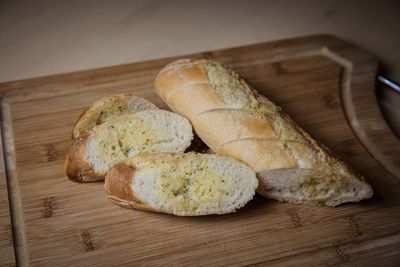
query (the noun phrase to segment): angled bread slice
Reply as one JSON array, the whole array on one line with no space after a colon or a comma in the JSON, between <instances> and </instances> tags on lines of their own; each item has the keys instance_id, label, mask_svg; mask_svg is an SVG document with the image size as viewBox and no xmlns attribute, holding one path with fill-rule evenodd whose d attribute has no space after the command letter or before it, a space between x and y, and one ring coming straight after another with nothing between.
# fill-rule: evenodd
<instances>
[{"instance_id":1,"label":"angled bread slice","mask_svg":"<svg viewBox=\"0 0 400 267\"><path fill-rule=\"evenodd\" d=\"M82 182L103 180L105 175L109 168L119 162L143 152L183 152L190 144L193 137L191 125L185 118L171 112L162 110L146 110L134 114L122 115L109 120L98 126L76 139L71 147L66 160L65 167L68 177L73 180Z\"/></svg>"},{"instance_id":2,"label":"angled bread slice","mask_svg":"<svg viewBox=\"0 0 400 267\"><path fill-rule=\"evenodd\" d=\"M144 110L155 109L159 108L149 101L143 98L136 96L132 94L118 94L105 97L99 100L94 103L83 112L80 116L73 129L73 138L76 138L83 133L96 126L108 120L120 115L127 114L133 114Z\"/></svg>"},{"instance_id":3,"label":"angled bread slice","mask_svg":"<svg viewBox=\"0 0 400 267\"><path fill-rule=\"evenodd\" d=\"M276 105L256 92L253 88L234 71L215 61L201 59L195 60L186 59L174 62L164 67L156 77L155 86L156 91L168 105L171 109L189 119L199 137L217 153L234 157L244 162L250 166L257 172L260 184L258 189L259 193L266 197L288 202L310 204L323 204L335 206L345 202L362 200L371 197L373 192L362 176L353 171L348 165L341 161L326 148L317 142Z\"/></svg>"},{"instance_id":4,"label":"angled bread slice","mask_svg":"<svg viewBox=\"0 0 400 267\"><path fill-rule=\"evenodd\" d=\"M168 213L181 216L192 216L230 213L240 208L253 198L258 182L254 171L244 164L229 157L212 154L199 154L191 152L177 154L165 153L140 155L118 164L111 168L106 177L105 188L109 198L119 205L124 207Z\"/></svg>"}]
</instances>

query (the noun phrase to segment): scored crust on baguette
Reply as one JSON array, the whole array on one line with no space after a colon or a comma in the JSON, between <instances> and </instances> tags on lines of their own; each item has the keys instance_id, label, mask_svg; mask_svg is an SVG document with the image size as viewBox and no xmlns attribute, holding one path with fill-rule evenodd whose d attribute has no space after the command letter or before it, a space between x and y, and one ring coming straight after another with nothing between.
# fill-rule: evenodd
<instances>
[{"instance_id":1,"label":"scored crust on baguette","mask_svg":"<svg viewBox=\"0 0 400 267\"><path fill-rule=\"evenodd\" d=\"M124 207L168 213L181 216L193 216L215 214L223 214L233 212L242 207L253 198L258 182L254 171L243 163L229 157L212 154L199 154L192 152L176 154L166 153L140 155L113 166L107 174L105 181L105 189L110 199L117 204Z\"/></svg>"},{"instance_id":2,"label":"scored crust on baguette","mask_svg":"<svg viewBox=\"0 0 400 267\"><path fill-rule=\"evenodd\" d=\"M149 101L143 98L136 96L132 94L118 94L105 97L93 103L90 107L86 108L77 121L74 126L73 131L73 138L77 138L81 133L85 132L94 127L108 120L120 115L127 114L133 114L141 111L158 109L159 108Z\"/></svg>"},{"instance_id":3,"label":"scored crust on baguette","mask_svg":"<svg viewBox=\"0 0 400 267\"><path fill-rule=\"evenodd\" d=\"M67 175L71 180L85 182L103 180L105 175L109 168L117 163L125 160L142 152L149 152L153 153L164 152L178 153L183 152L189 147L193 138L192 128L188 120L178 115L168 111L162 110L147 110L132 114L122 115L109 120L100 125L95 127L75 140L68 154L65 166Z\"/></svg>"},{"instance_id":4,"label":"scored crust on baguette","mask_svg":"<svg viewBox=\"0 0 400 267\"><path fill-rule=\"evenodd\" d=\"M346 164L341 161L326 148L317 142L276 105L256 91L234 71L217 62L203 59L192 59L176 61L164 67L156 77L155 86L156 91L172 110L184 116L190 120L198 136L217 153L228 155L241 160L253 168L257 173L260 185L257 191L265 197L294 203L315 204L324 204L332 206L351 201L358 201L368 198L372 195L372 189L365 181L363 177L356 173Z\"/></svg>"}]
</instances>

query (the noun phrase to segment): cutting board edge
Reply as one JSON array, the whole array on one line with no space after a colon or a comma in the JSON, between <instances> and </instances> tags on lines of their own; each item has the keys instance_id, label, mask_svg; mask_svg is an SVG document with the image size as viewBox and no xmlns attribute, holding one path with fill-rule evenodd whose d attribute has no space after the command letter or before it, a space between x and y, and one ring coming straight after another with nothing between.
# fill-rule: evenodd
<instances>
[{"instance_id":1,"label":"cutting board edge","mask_svg":"<svg viewBox=\"0 0 400 267\"><path fill-rule=\"evenodd\" d=\"M20 193L19 182L17 176L15 150L13 135L12 120L9 105L5 99L1 96L0 101L0 122L1 126L0 130L1 140L3 148L5 175L7 186L7 191L9 198L9 211L12 228L13 244L16 262L17 266L29 266L29 256L26 239L25 224L21 198Z\"/></svg>"}]
</instances>

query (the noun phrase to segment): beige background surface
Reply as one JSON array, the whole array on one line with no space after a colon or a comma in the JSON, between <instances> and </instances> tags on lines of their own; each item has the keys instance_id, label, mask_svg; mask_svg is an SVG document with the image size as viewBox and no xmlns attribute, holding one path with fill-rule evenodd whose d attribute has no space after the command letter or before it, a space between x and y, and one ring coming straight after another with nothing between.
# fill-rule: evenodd
<instances>
[{"instance_id":1,"label":"beige background surface","mask_svg":"<svg viewBox=\"0 0 400 267\"><path fill-rule=\"evenodd\" d=\"M400 1L359 1L319 0L300 1L290 0L238 1L157 1L148 0L126 1L85 0L77 1L52 1L48 0L28 1L0 0L0 82L15 80L85 69L135 62L163 57L256 43L316 33L331 33L368 50L374 54L382 61L382 70L395 80L400 80ZM389 119L400 129L400 95L385 89L380 95L384 109L393 114Z\"/></svg>"}]
</instances>

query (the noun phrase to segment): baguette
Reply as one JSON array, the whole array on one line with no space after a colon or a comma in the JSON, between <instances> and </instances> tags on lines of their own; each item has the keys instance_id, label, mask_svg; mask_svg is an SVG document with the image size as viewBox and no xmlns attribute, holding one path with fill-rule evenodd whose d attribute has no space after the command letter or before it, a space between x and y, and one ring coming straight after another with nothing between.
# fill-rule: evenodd
<instances>
[{"instance_id":1,"label":"baguette","mask_svg":"<svg viewBox=\"0 0 400 267\"><path fill-rule=\"evenodd\" d=\"M118 94L105 97L97 101L83 111L73 128L73 132L72 134L73 138L78 138L81 134L102 123L108 120L121 115L126 114L133 114L144 110L155 109L159 109L154 104L144 98L138 97L132 94Z\"/></svg>"},{"instance_id":2,"label":"baguette","mask_svg":"<svg viewBox=\"0 0 400 267\"><path fill-rule=\"evenodd\" d=\"M313 204L325 204L331 206L335 206L345 202L358 201L371 197L373 192L362 176L354 172L348 165L341 161L325 147L317 142L276 105L258 93L244 80L232 70L215 61L200 59L196 60L186 59L174 62L163 68L157 76L155 82L155 89L158 94L168 105L175 112L184 116L190 120L198 136L217 153L231 156L246 163L256 171L259 179L259 185L257 192L268 198L294 203Z\"/></svg>"},{"instance_id":3,"label":"baguette","mask_svg":"<svg viewBox=\"0 0 400 267\"><path fill-rule=\"evenodd\" d=\"M180 216L193 216L230 213L242 207L253 198L258 182L254 171L243 163L228 157L211 154L199 154L191 152L189 153L174 154L166 153L140 155L118 164L111 168L105 179L105 190L110 200L123 207L149 211L163 212Z\"/></svg>"},{"instance_id":4,"label":"baguette","mask_svg":"<svg viewBox=\"0 0 400 267\"><path fill-rule=\"evenodd\" d=\"M82 182L86 182L103 180L109 168L119 162L143 152L183 152L190 144L193 137L191 124L184 118L171 112L162 110L147 110L132 114L122 115L109 120L87 132L76 139L72 145L66 159L65 167L67 175L71 180Z\"/></svg>"}]
</instances>

